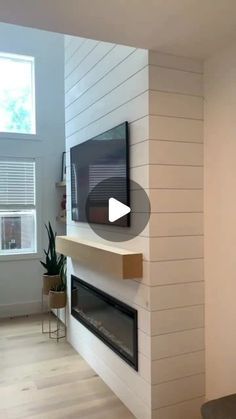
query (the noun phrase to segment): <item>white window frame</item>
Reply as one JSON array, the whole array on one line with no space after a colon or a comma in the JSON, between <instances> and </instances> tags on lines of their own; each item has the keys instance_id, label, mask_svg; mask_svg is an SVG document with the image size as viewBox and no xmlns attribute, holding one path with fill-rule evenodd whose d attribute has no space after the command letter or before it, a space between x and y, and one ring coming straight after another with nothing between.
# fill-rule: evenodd
<instances>
[{"instance_id":1,"label":"white window frame","mask_svg":"<svg viewBox=\"0 0 236 419\"><path fill-rule=\"evenodd\" d=\"M40 192L38 190L40 169L39 164L40 166L40 158L33 158L25 157L27 158L7 157L5 156L1 158L1 160L12 161L33 161L35 165L35 204L31 209L29 206L29 210L32 209L35 211L34 235L35 241L35 247L33 251L24 251L20 252L20 251L11 252L3 254L0 253L0 261L19 260L38 259L42 256L39 254L40 242L41 238L39 236L39 224L41 220L38 211L38 196ZM7 210L1 209L1 213L8 213L8 214L12 211L13 217L17 212L17 208L19 209L19 213L22 212L22 213L27 212L27 208L23 207L19 206L11 207L5 209Z\"/></svg>"},{"instance_id":2,"label":"white window frame","mask_svg":"<svg viewBox=\"0 0 236 419\"><path fill-rule=\"evenodd\" d=\"M17 61L29 61L32 63L31 68L31 77L32 89L31 93L32 97L32 107L33 117L32 124L33 124L32 128L32 133L22 133L18 132L0 131L0 139L14 139L39 140L38 136L37 127L36 101L36 89L35 66L35 57L30 55L25 55L13 53L9 53L0 51L0 58L3 57L9 58Z\"/></svg>"}]
</instances>

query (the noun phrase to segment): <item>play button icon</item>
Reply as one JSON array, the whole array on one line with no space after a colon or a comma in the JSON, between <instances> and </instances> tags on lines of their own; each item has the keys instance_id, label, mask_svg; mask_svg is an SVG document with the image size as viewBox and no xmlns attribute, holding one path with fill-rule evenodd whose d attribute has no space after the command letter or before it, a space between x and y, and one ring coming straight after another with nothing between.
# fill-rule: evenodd
<instances>
[{"instance_id":1,"label":"play button icon","mask_svg":"<svg viewBox=\"0 0 236 419\"><path fill-rule=\"evenodd\" d=\"M131 212L131 208L114 198L109 198L109 208L108 213L109 221L112 222L113 222L121 218Z\"/></svg>"},{"instance_id":2,"label":"play button icon","mask_svg":"<svg viewBox=\"0 0 236 419\"><path fill-rule=\"evenodd\" d=\"M127 181L125 177L109 177L97 183L90 191L87 197L85 211L87 221L91 229L101 238L113 242L121 242L131 240L143 232L144 237L148 234L148 230L144 231L149 221L151 208L149 198L146 191L136 182L130 179L127 188Z\"/></svg>"}]
</instances>

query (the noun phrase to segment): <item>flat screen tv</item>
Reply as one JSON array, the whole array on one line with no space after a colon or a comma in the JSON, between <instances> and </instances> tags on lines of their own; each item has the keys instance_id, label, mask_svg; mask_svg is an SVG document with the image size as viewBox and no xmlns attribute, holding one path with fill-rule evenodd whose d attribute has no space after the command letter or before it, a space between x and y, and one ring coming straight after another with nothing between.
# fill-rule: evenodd
<instances>
[{"instance_id":1,"label":"flat screen tv","mask_svg":"<svg viewBox=\"0 0 236 419\"><path fill-rule=\"evenodd\" d=\"M108 215L108 202L109 198L114 198L126 205L130 207L129 172L129 154L128 123L125 122L99 135L71 148L71 185L72 219L75 221L86 222L98 224L111 224L127 228L130 224L130 219L129 214L112 223L109 222Z\"/></svg>"}]
</instances>

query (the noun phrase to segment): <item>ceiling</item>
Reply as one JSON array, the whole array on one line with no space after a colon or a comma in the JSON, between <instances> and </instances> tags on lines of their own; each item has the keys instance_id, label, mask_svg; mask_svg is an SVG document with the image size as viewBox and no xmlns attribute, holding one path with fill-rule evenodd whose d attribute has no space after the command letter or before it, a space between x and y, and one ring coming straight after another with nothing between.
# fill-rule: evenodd
<instances>
[{"instance_id":1,"label":"ceiling","mask_svg":"<svg viewBox=\"0 0 236 419\"><path fill-rule=\"evenodd\" d=\"M185 56L204 58L236 39L236 0L0 0L0 20L4 22L27 26L64 33L123 44Z\"/></svg>"}]
</instances>

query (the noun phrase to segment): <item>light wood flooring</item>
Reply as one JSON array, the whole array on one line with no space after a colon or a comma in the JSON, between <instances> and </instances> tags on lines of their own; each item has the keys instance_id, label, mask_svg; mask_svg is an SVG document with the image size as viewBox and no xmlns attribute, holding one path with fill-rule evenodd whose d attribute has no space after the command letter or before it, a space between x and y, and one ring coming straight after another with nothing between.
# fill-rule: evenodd
<instances>
[{"instance_id":1,"label":"light wood flooring","mask_svg":"<svg viewBox=\"0 0 236 419\"><path fill-rule=\"evenodd\" d=\"M22 418L35 419L134 419L134 417L108 387L66 341L62 340L58 343L49 339L47 335L41 335L41 325L39 316L31 316L0 321L0 419L17 419Z\"/></svg>"}]
</instances>

